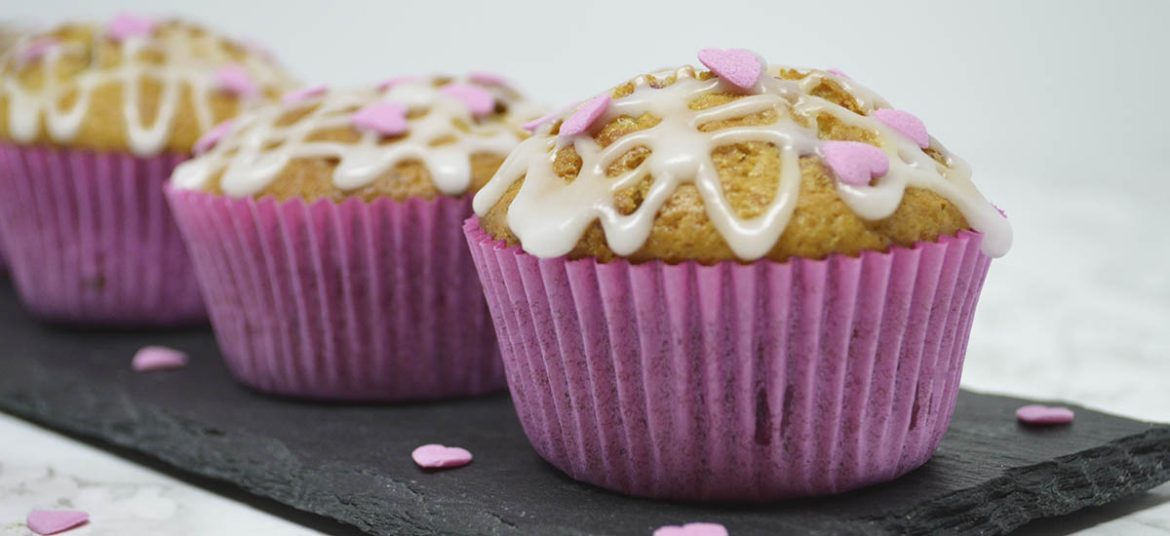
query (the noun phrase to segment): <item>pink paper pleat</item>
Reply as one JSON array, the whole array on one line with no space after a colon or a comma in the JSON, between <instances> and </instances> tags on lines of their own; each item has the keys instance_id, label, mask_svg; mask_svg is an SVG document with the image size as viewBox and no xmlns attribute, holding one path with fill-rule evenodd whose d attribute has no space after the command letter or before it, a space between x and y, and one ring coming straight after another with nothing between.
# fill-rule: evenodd
<instances>
[{"instance_id":1,"label":"pink paper pleat","mask_svg":"<svg viewBox=\"0 0 1170 536\"><path fill-rule=\"evenodd\" d=\"M464 226L496 326L513 400L527 436L540 455L573 478L631 495L699 501L760 501L838 493L894 478L926 463L939 444L953 413L972 314L990 261L979 249L980 235L966 232L909 248L815 261L696 264L597 262L593 260L538 259L486 235L473 217Z\"/></svg>"},{"instance_id":2,"label":"pink paper pleat","mask_svg":"<svg viewBox=\"0 0 1170 536\"><path fill-rule=\"evenodd\" d=\"M47 320L74 324L129 327L163 327L206 322L206 317L190 260L163 196L163 186L174 167L184 159L180 154L141 158L126 154L0 144L0 229L0 241L4 244L11 276L27 309Z\"/></svg>"},{"instance_id":3,"label":"pink paper pleat","mask_svg":"<svg viewBox=\"0 0 1170 536\"><path fill-rule=\"evenodd\" d=\"M260 391L318 399L391 401L433 399L478 395L505 388L503 368L486 304L460 225L471 211L469 199L444 198L398 202L386 199L368 203L354 198L343 203L238 199L195 192L167 190L170 201L191 250L220 348L236 378Z\"/></svg>"}]
</instances>

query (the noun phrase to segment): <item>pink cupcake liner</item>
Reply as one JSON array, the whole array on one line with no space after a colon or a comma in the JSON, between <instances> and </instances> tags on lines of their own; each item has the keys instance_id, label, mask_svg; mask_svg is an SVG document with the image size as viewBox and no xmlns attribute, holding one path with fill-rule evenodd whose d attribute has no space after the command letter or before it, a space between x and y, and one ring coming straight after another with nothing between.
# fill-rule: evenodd
<instances>
[{"instance_id":1,"label":"pink cupcake liner","mask_svg":"<svg viewBox=\"0 0 1170 536\"><path fill-rule=\"evenodd\" d=\"M979 251L980 235L968 232L908 248L815 260L716 265L612 262L603 264L592 260L538 259L487 235L473 217L464 226L494 320L516 409L529 440L542 457L575 479L634 496L700 501L763 501L837 493L892 479L926 463L937 447L952 417L972 315L990 260Z\"/></svg>"},{"instance_id":2,"label":"pink cupcake liner","mask_svg":"<svg viewBox=\"0 0 1170 536\"><path fill-rule=\"evenodd\" d=\"M163 327L205 322L206 316L188 255L168 209L162 189L173 168L186 158L178 154L141 158L128 154L0 144L0 229L12 278L25 307L46 320L76 324L127 327Z\"/></svg>"},{"instance_id":3,"label":"pink cupcake liner","mask_svg":"<svg viewBox=\"0 0 1170 536\"><path fill-rule=\"evenodd\" d=\"M191 250L221 351L234 375L245 384L265 392L319 399L400 401L471 396L504 389L505 377L489 314L471 257L461 232L461 222L471 213L470 199L450 199L364 202L353 198L342 203L237 199L197 192L168 190L169 199Z\"/></svg>"}]
</instances>

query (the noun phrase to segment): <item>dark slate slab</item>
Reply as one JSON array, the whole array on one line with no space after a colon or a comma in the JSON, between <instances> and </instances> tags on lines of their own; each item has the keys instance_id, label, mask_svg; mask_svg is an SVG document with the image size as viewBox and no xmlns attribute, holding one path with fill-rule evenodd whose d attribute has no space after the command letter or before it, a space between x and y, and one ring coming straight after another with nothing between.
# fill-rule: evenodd
<instances>
[{"instance_id":1,"label":"dark slate slab","mask_svg":"<svg viewBox=\"0 0 1170 536\"><path fill-rule=\"evenodd\" d=\"M1036 518L1058 515L1132 495L1170 480L1170 427L1139 422L1082 409L1072 427L1030 430L1016 424L1012 415L1022 400L963 392L955 421L936 457L924 467L895 482L835 498L756 506L700 506L631 499L573 482L542 462L528 446L505 396L457 402L393 407L309 404L260 396L231 382L206 329L159 334L77 331L40 325L20 311L9 286L0 283L0 410L118 447L138 451L195 474L234 483L249 492L352 525L373 534L650 534L656 526L699 520L722 522L735 534L837 534L860 533L923 534L992 534L1006 532ZM408 453L427 441L465 446L477 456L471 467L427 474L414 467ZM128 369L131 354L146 344L164 344L190 352L194 363L180 371L136 375Z\"/></svg>"}]
</instances>

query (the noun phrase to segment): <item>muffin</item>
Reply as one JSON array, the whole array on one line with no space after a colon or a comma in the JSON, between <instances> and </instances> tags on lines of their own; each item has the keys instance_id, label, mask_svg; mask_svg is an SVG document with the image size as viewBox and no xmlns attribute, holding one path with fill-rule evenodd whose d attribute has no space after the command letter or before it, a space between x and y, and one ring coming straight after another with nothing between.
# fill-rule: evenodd
<instances>
[{"instance_id":1,"label":"muffin","mask_svg":"<svg viewBox=\"0 0 1170 536\"><path fill-rule=\"evenodd\" d=\"M190 249L222 352L237 380L264 392L318 399L385 401L437 399L475 395L504 389L504 374L482 290L460 227L471 214L471 195L483 185L526 134L515 125L514 111L526 108L514 91L465 78L403 77L367 89L333 90L320 86L290 94L280 104L224 126L203 142L207 152L176 169L168 196Z\"/></svg>"},{"instance_id":2,"label":"muffin","mask_svg":"<svg viewBox=\"0 0 1170 536\"><path fill-rule=\"evenodd\" d=\"M21 28L8 22L0 22L0 58L4 57L14 45L18 42L22 32ZM0 271L4 271L7 266L2 233L0 233Z\"/></svg>"},{"instance_id":3,"label":"muffin","mask_svg":"<svg viewBox=\"0 0 1170 536\"><path fill-rule=\"evenodd\" d=\"M575 479L634 496L703 501L763 501L837 493L895 478L925 463L937 447L952 415L972 315L991 257L1005 254L1012 232L1003 217L972 185L968 166L928 135L924 123L839 73L769 66L749 51L706 49L699 56L709 70L686 67L643 75L532 126L536 133L520 145L473 201L476 213L464 226L494 320L516 409L530 442L542 457Z\"/></svg>"},{"instance_id":4,"label":"muffin","mask_svg":"<svg viewBox=\"0 0 1170 536\"><path fill-rule=\"evenodd\" d=\"M190 157L194 143L211 127L251 106L277 98L292 86L289 78L265 55L189 23L121 15L104 25L86 24L68 25L24 39L0 65L0 190L0 235L7 249L12 276L23 301L31 311L48 320L77 324L131 327L170 326L207 320L183 244L168 210L161 187L176 164Z\"/></svg>"}]
</instances>

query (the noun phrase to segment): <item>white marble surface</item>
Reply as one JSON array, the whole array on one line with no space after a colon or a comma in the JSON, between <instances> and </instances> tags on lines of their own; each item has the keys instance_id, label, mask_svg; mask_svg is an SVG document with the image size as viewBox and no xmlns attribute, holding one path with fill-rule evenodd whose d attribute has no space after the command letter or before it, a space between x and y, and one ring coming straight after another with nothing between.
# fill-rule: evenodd
<instances>
[{"instance_id":1,"label":"white marble surface","mask_svg":"<svg viewBox=\"0 0 1170 536\"><path fill-rule=\"evenodd\" d=\"M222 535L236 534L305 536L318 533L132 463L107 453L0 413L0 536L24 536L34 534L25 527L25 518L31 509L75 509L88 512L92 518L90 524L66 533L71 536Z\"/></svg>"}]
</instances>

